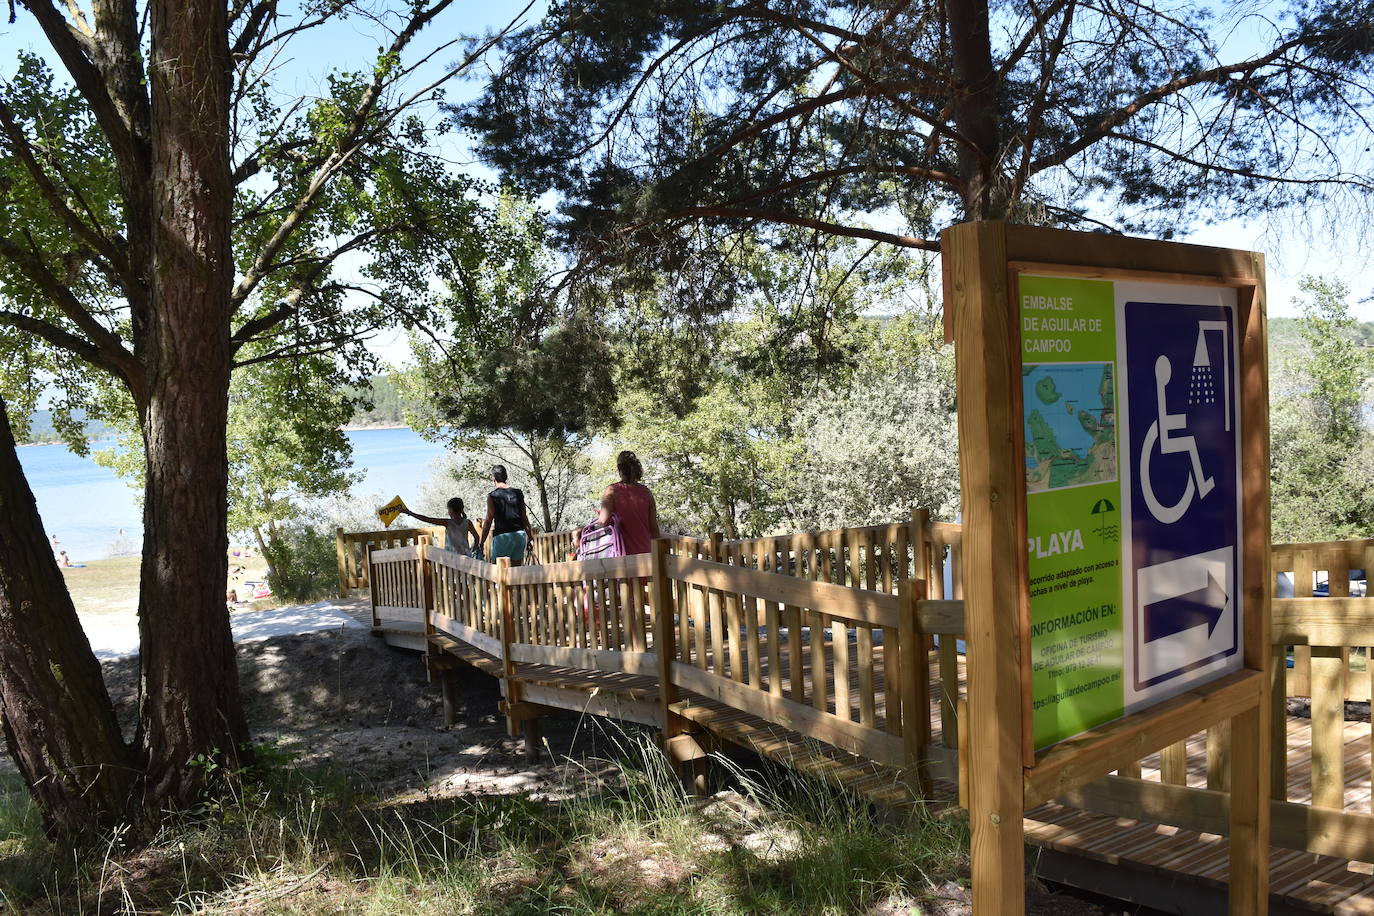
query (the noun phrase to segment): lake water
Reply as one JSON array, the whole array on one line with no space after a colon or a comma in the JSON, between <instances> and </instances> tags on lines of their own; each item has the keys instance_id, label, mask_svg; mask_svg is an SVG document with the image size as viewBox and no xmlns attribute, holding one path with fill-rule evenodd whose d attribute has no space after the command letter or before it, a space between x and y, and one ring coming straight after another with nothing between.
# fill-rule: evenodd
<instances>
[{"instance_id":1,"label":"lake water","mask_svg":"<svg viewBox=\"0 0 1374 916\"><path fill-rule=\"evenodd\" d=\"M19 448L18 454L48 534L58 536L59 546L76 562L138 552L141 544L142 518L135 491L110 471L89 459L78 457L59 444ZM386 499L398 494L410 504L417 499L419 488L432 475L431 463L443 453L442 447L426 441L409 429L356 430L346 433L353 445L354 468L366 472L352 492L357 495L383 493Z\"/></svg>"}]
</instances>

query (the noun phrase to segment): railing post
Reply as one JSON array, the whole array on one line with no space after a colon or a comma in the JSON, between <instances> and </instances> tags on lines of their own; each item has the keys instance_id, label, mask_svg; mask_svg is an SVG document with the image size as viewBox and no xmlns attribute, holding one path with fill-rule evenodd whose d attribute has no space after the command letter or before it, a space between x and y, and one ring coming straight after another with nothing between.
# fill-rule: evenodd
<instances>
[{"instance_id":1,"label":"railing post","mask_svg":"<svg viewBox=\"0 0 1374 916\"><path fill-rule=\"evenodd\" d=\"M344 531L343 527L336 527L336 550L339 578L339 597L345 600L349 595L349 587L351 551L344 538Z\"/></svg>"},{"instance_id":2,"label":"railing post","mask_svg":"<svg viewBox=\"0 0 1374 916\"><path fill-rule=\"evenodd\" d=\"M501 623L500 630L501 660L506 691L508 735L515 738L520 734L520 719L514 715L522 698L519 684L516 679L516 665L511 656L514 624L510 579L511 566L509 557L499 557L497 563L497 597Z\"/></svg>"},{"instance_id":3,"label":"railing post","mask_svg":"<svg viewBox=\"0 0 1374 916\"><path fill-rule=\"evenodd\" d=\"M369 597L372 620L372 625L374 629L380 628L380 622L377 612L377 599L376 590L371 584L371 573L373 544L365 544L364 569L368 574L369 578Z\"/></svg>"},{"instance_id":4,"label":"railing post","mask_svg":"<svg viewBox=\"0 0 1374 916\"><path fill-rule=\"evenodd\" d=\"M435 596L433 568L429 561L430 542L427 536L421 538L417 548L417 560L419 588L419 595L424 615L423 625L427 641L434 635L432 616L435 604L434 600Z\"/></svg>"},{"instance_id":5,"label":"railing post","mask_svg":"<svg viewBox=\"0 0 1374 916\"><path fill-rule=\"evenodd\" d=\"M915 787L921 798L931 798L932 790L929 774L921 758L922 749L930 744L931 736L929 700L929 659L925 635L919 623L919 602L925 598L925 579L905 579L898 582L899 614L900 683L905 769L904 778Z\"/></svg>"},{"instance_id":6,"label":"railing post","mask_svg":"<svg viewBox=\"0 0 1374 916\"><path fill-rule=\"evenodd\" d=\"M709 542L710 560L714 562L722 562L722 544L724 537L721 532L712 532L709 536Z\"/></svg>"},{"instance_id":7,"label":"railing post","mask_svg":"<svg viewBox=\"0 0 1374 916\"><path fill-rule=\"evenodd\" d=\"M682 731L682 721L670 708L678 701L677 689L673 679L673 665L675 654L675 612L671 582L666 571L669 541L660 537L652 543L651 600L653 619L654 652L656 657L659 683L660 712L662 720L662 736L664 743Z\"/></svg>"}]
</instances>

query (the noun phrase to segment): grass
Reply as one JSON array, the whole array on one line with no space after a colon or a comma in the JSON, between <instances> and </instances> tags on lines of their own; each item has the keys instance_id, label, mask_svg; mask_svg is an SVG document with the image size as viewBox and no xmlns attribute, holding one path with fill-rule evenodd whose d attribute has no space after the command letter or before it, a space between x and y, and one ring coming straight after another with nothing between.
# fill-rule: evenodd
<instances>
[{"instance_id":1,"label":"grass","mask_svg":"<svg viewBox=\"0 0 1374 916\"><path fill-rule=\"evenodd\" d=\"M83 568L64 568L62 571L76 608L79 612L92 614L133 613L137 607L139 588L140 557L132 556L91 561ZM230 568L246 562L246 571L235 581L231 578L225 589L236 588L243 594L242 582L246 579L265 580L265 563L259 557L245 561L231 559ZM259 603L246 604L241 607L259 608Z\"/></svg>"},{"instance_id":2,"label":"grass","mask_svg":"<svg viewBox=\"0 0 1374 916\"><path fill-rule=\"evenodd\" d=\"M77 610L86 613L106 613L130 611L136 608L138 598L140 557L134 556L91 561L83 568L64 568L62 571Z\"/></svg>"},{"instance_id":3,"label":"grass","mask_svg":"<svg viewBox=\"0 0 1374 916\"><path fill-rule=\"evenodd\" d=\"M728 773L734 790L704 801L686 797L649 738L636 734L618 739L619 784L581 791L590 772L577 763L564 764L569 792L547 798L478 796L389 800L355 795L343 780L277 762L225 781L224 800L175 817L144 849L126 852L109 836L81 852L59 851L43 840L23 792L0 793L0 907L43 916L99 909L103 913L249 913L266 916L338 913L419 916L480 913L492 916L628 914L643 916L735 916L739 914L848 914L875 911L916 913L939 885L965 872L967 835L964 821L921 814L876 816L866 803L780 770Z\"/></svg>"}]
</instances>

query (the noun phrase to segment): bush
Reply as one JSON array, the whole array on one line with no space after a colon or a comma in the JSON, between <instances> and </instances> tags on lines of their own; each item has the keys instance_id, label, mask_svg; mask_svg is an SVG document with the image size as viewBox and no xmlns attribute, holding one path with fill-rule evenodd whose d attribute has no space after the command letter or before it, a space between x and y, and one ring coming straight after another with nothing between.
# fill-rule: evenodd
<instances>
[{"instance_id":1,"label":"bush","mask_svg":"<svg viewBox=\"0 0 1374 916\"><path fill-rule=\"evenodd\" d=\"M301 520L278 528L273 537L269 539L267 561L269 565L267 580L275 597L285 602L307 602L330 596L336 592L338 585L338 569L334 529L323 529Z\"/></svg>"}]
</instances>

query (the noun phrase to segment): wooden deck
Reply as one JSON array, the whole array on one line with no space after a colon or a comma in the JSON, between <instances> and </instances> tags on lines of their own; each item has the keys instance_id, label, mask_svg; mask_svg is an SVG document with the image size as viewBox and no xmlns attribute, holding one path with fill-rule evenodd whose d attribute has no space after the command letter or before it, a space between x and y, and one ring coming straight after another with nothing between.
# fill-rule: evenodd
<instances>
[{"instance_id":1,"label":"wooden deck","mask_svg":"<svg viewBox=\"0 0 1374 916\"><path fill-rule=\"evenodd\" d=\"M1174 886L1171 894L1185 900L1207 900L1209 891L1222 907L1230 855L1226 837L1047 803L1025 815L1026 842L1034 847L1084 860L1074 875L1052 874L1088 885L1095 870L1099 880L1087 889L1111 894L1123 892L1122 870ZM706 697L687 692L672 709L718 740L742 747L809 776L846 787L887 807L915 805L917 798L899 770L866 760ZM1374 914L1374 867L1368 864L1275 847L1271 850L1272 896L1277 911L1342 914ZM527 686L526 700L546 706L642 722L658 704L657 684L652 677L520 664L517 677ZM1349 810L1371 811L1370 726L1365 722L1346 722L1346 802ZM500 660L453 640L436 639L436 648L493 676L502 676ZM1200 734L1187 743L1188 784L1200 788L1207 786L1206 741ZM1311 793L1311 766L1292 766L1289 775L1289 801L1308 801ZM1290 748L1310 747L1311 720L1290 715L1287 722ZM934 787L943 804L953 804L956 790L953 781L937 779ZM1142 762L1142 778L1159 780L1159 754ZM1178 892L1180 884L1193 884L1200 897ZM939 698L940 681L933 676L930 696ZM938 698L931 702L933 721L939 722ZM929 653L932 671L938 667L938 652ZM1135 901L1159 907L1162 901L1157 897L1150 901ZM883 647L873 647L880 661Z\"/></svg>"},{"instance_id":2,"label":"wooden deck","mask_svg":"<svg viewBox=\"0 0 1374 916\"><path fill-rule=\"evenodd\" d=\"M721 742L742 746L791 769L847 788L884 806L958 804L959 744L973 731L962 722L963 658L954 651L964 626L961 602L919 598L906 586L890 591L921 552L920 525L890 531L831 533L764 540L750 549L685 539L648 557L499 568L414 545L370 553L373 630L393 644L423 650L438 674L464 663L500 679L512 735L555 708L619 719L660 729L668 753L681 763L696 761ZM1276 672L1279 693L1311 697L1312 717L1279 715L1274 738L1288 750L1269 761L1277 783L1272 854L1271 913L1374 914L1374 868L1351 859L1374 860L1370 724L1342 719L1343 701L1368 699L1370 674L1350 669L1351 647L1374 645L1374 608L1338 596L1310 609L1301 597L1284 605L1272 642L1276 657L1292 656L1292 668ZM1224 912L1229 853L1224 782L1229 772L1229 732L1220 725L1025 814L1025 834L1043 876L1170 912ZM1374 558L1373 541L1359 545L1366 568ZM1339 556L1315 568L1342 569ZM939 650L925 650L932 634L942 641ZM1159 825L1151 816L1193 828Z\"/></svg>"}]
</instances>

